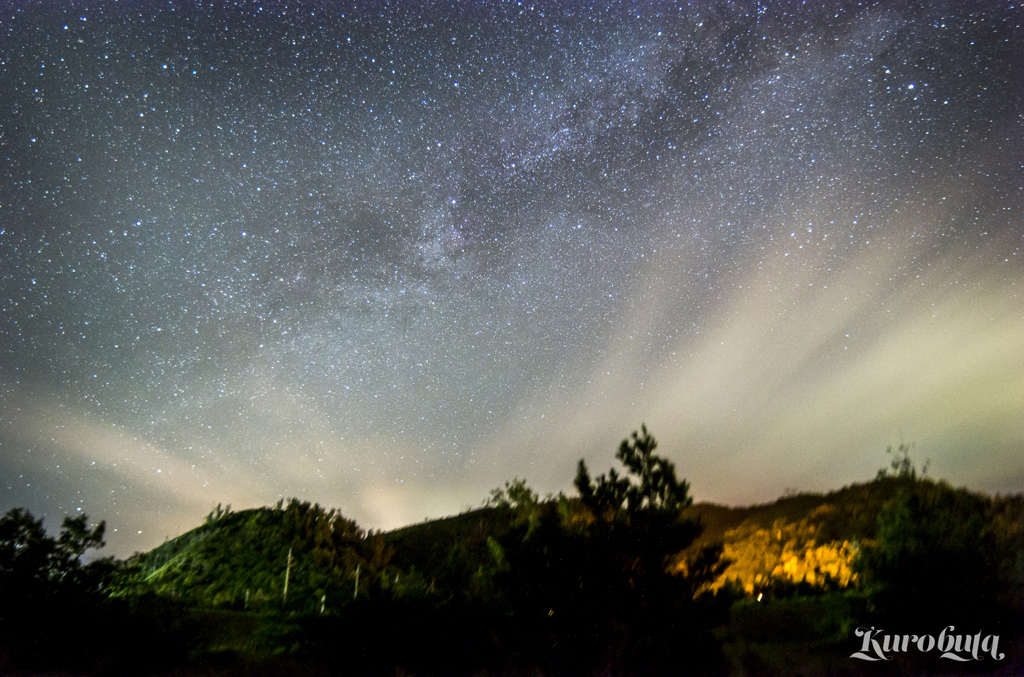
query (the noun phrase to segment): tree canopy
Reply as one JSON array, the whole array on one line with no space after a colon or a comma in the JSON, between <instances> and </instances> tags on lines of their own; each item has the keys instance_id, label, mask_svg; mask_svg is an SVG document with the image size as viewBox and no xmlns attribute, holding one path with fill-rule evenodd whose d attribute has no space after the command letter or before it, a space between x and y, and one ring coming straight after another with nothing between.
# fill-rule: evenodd
<instances>
[{"instance_id":1,"label":"tree canopy","mask_svg":"<svg viewBox=\"0 0 1024 677\"><path fill-rule=\"evenodd\" d=\"M104 546L105 521L90 529L87 515L64 518L58 538L48 535L43 526L43 518L37 519L28 511L22 508L14 508L0 518L0 578L6 589L25 595L53 592L59 586L65 589L76 588L86 592L101 585L99 573L110 562L101 560L88 564L83 563L82 556L90 549L98 549Z\"/></svg>"},{"instance_id":2,"label":"tree canopy","mask_svg":"<svg viewBox=\"0 0 1024 677\"><path fill-rule=\"evenodd\" d=\"M640 430L621 442L616 457L626 467L627 475L621 477L613 467L606 475L602 474L592 483L585 461L580 459L574 484L580 495L580 500L598 516L612 517L623 511L625 515L633 515L643 511L649 512L662 511L675 514L691 504L688 481L677 479L674 463L654 454L658 443L643 424Z\"/></svg>"}]
</instances>

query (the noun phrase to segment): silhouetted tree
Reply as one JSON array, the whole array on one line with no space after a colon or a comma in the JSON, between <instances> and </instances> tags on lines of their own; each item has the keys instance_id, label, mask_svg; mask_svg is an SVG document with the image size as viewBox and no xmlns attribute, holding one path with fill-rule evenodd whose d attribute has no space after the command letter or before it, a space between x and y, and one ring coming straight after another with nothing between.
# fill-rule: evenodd
<instances>
[{"instance_id":1,"label":"silhouetted tree","mask_svg":"<svg viewBox=\"0 0 1024 677\"><path fill-rule=\"evenodd\" d=\"M678 480L673 462L654 454L658 443L643 424L640 431L620 443L616 457L625 467L627 473L621 477L614 468L591 481L584 459L579 461L574 484L579 492L581 503L594 518L581 520L591 537L606 541L609 552L617 552L623 560L623 567L630 575L630 586L636 587L636 576L650 575L660 577L677 554L689 546L701 533L703 528L697 521L682 518L682 510L692 504L687 480ZM706 562L699 570L707 570ZM705 553L705 562L712 553Z\"/></svg>"},{"instance_id":2,"label":"silhouetted tree","mask_svg":"<svg viewBox=\"0 0 1024 677\"><path fill-rule=\"evenodd\" d=\"M677 480L674 464L670 461L654 454L658 443L643 424L639 433L634 431L630 439L623 440L615 457L627 468L628 476L620 477L613 467L607 475L598 476L596 484L592 484L584 459L580 459L574 484L580 493L581 500L597 515L617 514L624 510L627 515L633 515L640 511L675 513L692 504L687 480Z\"/></svg>"},{"instance_id":3,"label":"silhouetted tree","mask_svg":"<svg viewBox=\"0 0 1024 677\"><path fill-rule=\"evenodd\" d=\"M962 489L953 489L945 483L914 479L914 475L904 474L895 497L884 505L878 517L877 543L863 549L858 564L875 611L884 619L896 623L931 622L938 618L942 624L970 624L985 623L987 628L997 621L1002 598L1006 592L1001 572L1002 561L1008 557L997 534L988 498Z\"/></svg>"},{"instance_id":4,"label":"silhouetted tree","mask_svg":"<svg viewBox=\"0 0 1024 677\"><path fill-rule=\"evenodd\" d=\"M504 488L496 488L491 491L490 496L485 502L486 507L509 508L531 508L538 503L539 497L526 483L525 479L516 478L511 481L506 481Z\"/></svg>"},{"instance_id":5,"label":"silhouetted tree","mask_svg":"<svg viewBox=\"0 0 1024 677\"><path fill-rule=\"evenodd\" d=\"M676 575L673 565L676 557L700 535L703 526L682 516L682 509L691 504L688 482L677 479L673 463L654 454L658 444L645 426L621 443L616 456L626 469L621 475L614 468L592 480L585 462L579 461L575 483L580 498L561 498L536 504L527 520L514 520L511 530L492 547L499 602L515 620L518 655L531 655L535 664L575 665L580 674L610 669L621 674L657 674L698 669L694 663L677 664L681 644L691 645L698 664L707 669L714 661L716 643L697 620L694 592L721 573L720 548L709 548L693 561L692 576Z\"/></svg>"},{"instance_id":6,"label":"silhouetted tree","mask_svg":"<svg viewBox=\"0 0 1024 677\"><path fill-rule=\"evenodd\" d=\"M12 663L34 666L80 663L100 649L96 641L100 629L93 627L84 630L70 627L84 617L99 618L103 616L105 598L101 593L115 565L110 558L83 563L82 556L88 549L103 547L104 522L90 529L87 516L65 518L58 538L48 535L43 527L43 520L34 518L26 509L14 508L0 518L0 590L3 598L0 604L0 658L7 656ZM60 642L54 642L53 637L61 637Z\"/></svg>"},{"instance_id":7,"label":"silhouetted tree","mask_svg":"<svg viewBox=\"0 0 1024 677\"><path fill-rule=\"evenodd\" d=\"M74 588L91 587L100 583L93 574L107 566L108 561L98 561L86 566L81 560L83 553L92 548L103 548L104 521L91 529L87 526L88 517L84 514L75 518L65 517L59 537L55 539L45 532L42 519L36 519L26 510L16 507L0 518L0 579L6 583L9 590L17 590L22 594L50 593L61 587L65 593Z\"/></svg>"},{"instance_id":8,"label":"silhouetted tree","mask_svg":"<svg viewBox=\"0 0 1024 677\"><path fill-rule=\"evenodd\" d=\"M15 586L36 585L49 579L49 565L56 552L56 542L46 534L42 519L36 520L28 511L21 508L14 508L0 519L0 580L5 581L5 589L14 590Z\"/></svg>"},{"instance_id":9,"label":"silhouetted tree","mask_svg":"<svg viewBox=\"0 0 1024 677\"><path fill-rule=\"evenodd\" d=\"M890 468L880 468L877 474L877 479L890 478L912 481L918 478L917 468L910 458L909 453L914 446L913 442L909 443L901 443L894 454L893 449L890 445L885 452L888 454L893 454L893 458L890 464ZM926 461L921 470L921 475L924 476L927 472L929 463Z\"/></svg>"}]
</instances>

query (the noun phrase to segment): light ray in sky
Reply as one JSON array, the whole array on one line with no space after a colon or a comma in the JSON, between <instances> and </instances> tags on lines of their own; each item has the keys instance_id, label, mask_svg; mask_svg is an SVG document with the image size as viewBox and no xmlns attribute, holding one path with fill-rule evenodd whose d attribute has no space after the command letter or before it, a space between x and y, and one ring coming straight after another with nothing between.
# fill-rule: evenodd
<instances>
[{"instance_id":1,"label":"light ray in sky","mask_svg":"<svg viewBox=\"0 0 1024 677\"><path fill-rule=\"evenodd\" d=\"M24 505L54 525L79 509L110 523L110 551L125 556L195 526L218 502L244 509L294 496L339 508L366 528L389 528L479 505L494 487L521 476L542 493L568 491L578 458L599 469L610 463L619 441L645 421L699 499L741 504L772 500L789 488L822 491L874 477L888 446L911 441L934 475L986 492L1023 489L1024 329L1024 117L1024 46L1019 9L988 0L970 5L729 3L454 3L447 6L238 6L201 10L173 3L48 8L16 4L0 10L0 157L0 510Z\"/></svg>"}]
</instances>

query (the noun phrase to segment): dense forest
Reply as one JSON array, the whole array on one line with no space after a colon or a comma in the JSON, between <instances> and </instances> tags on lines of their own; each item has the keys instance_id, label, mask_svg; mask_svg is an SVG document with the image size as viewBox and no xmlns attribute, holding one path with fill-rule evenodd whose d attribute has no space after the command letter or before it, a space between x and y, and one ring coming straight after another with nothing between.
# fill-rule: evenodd
<instances>
[{"instance_id":1,"label":"dense forest","mask_svg":"<svg viewBox=\"0 0 1024 677\"><path fill-rule=\"evenodd\" d=\"M102 547L105 524L90 528L87 517L67 518L55 538L26 510L14 509L0 519L0 670L3 674L438 675L916 674L1007 671L1024 666L1019 649L1024 618L1024 496L990 497L923 477L902 445L874 480L828 493L788 495L769 505L735 508L692 503L689 485L657 451L655 438L644 427L622 442L616 457L621 467L593 477L581 459L571 495L540 497L518 477L493 490L481 508L385 533L366 532L339 512L295 499L259 509L236 511L218 505L200 527L125 561L97 557L84 564L83 553Z\"/></svg>"}]
</instances>

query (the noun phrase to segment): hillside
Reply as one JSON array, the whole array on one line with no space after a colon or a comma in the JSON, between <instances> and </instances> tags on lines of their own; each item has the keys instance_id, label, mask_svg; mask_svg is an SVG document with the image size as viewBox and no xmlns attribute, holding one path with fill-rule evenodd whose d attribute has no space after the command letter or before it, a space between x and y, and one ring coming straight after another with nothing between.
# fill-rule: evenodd
<instances>
[{"instance_id":1,"label":"hillside","mask_svg":"<svg viewBox=\"0 0 1024 677\"><path fill-rule=\"evenodd\" d=\"M182 668L181 674L330 674L341 657L351 674L550 675L622 674L863 674L862 665L850 665L854 628L864 626L938 630L949 625L982 629L1016 643L1024 614L1024 496L991 497L916 477L910 470L823 494L788 495L771 503L736 508L706 503L667 509L616 500L614 509L601 508L601 495L541 500L519 480L494 493L485 507L383 533L365 532L339 512L296 500L239 512L216 508L199 527L123 563L108 562L91 577L71 588L52 572L37 572L34 585L51 600L41 607L34 594L0 616L11 641L0 640L0 672L13 660L65 668L77 660L106 661L131 674ZM36 641L49 608L74 608L76 615L108 619L57 654ZM898 673L926 674L935 667L926 654L898 656ZM16 568L0 569L6 585L19 590ZM1011 665L989 661L982 669Z\"/></svg>"},{"instance_id":2,"label":"hillside","mask_svg":"<svg viewBox=\"0 0 1024 677\"><path fill-rule=\"evenodd\" d=\"M771 503L742 507L730 507L707 503L695 504L688 509L688 514L699 516L707 528L699 540L704 541L722 540L726 531L746 522L766 528L777 520L799 522L824 505L832 506L837 512L827 520L827 528L835 537L852 538L872 538L877 527L877 516L883 505L894 497L899 487L899 481L895 478L884 478L864 483L850 485L826 494L802 493L782 497Z\"/></svg>"},{"instance_id":3,"label":"hillside","mask_svg":"<svg viewBox=\"0 0 1024 677\"><path fill-rule=\"evenodd\" d=\"M856 582L855 562L861 543L874 541L876 535L879 516L884 506L895 497L901 482L897 478L890 477L853 485L825 494L800 494L783 497L773 503L735 508L711 504L696 504L687 509L685 515L699 520L706 528L689 550L691 554L701 547L721 542L730 565L711 587L717 590L732 580L748 596L779 583L807 585L820 588L847 587Z\"/></svg>"},{"instance_id":4,"label":"hillside","mask_svg":"<svg viewBox=\"0 0 1024 677\"><path fill-rule=\"evenodd\" d=\"M380 534L367 534L336 511L293 499L286 507L281 501L277 506L233 512L219 508L202 525L128 561L123 574L115 587L118 596L129 597L150 593L206 608L248 609L277 608L280 603L297 612L323 609L329 604L336 606L353 597L361 574L364 592L381 575L389 554Z\"/></svg>"},{"instance_id":5,"label":"hillside","mask_svg":"<svg viewBox=\"0 0 1024 677\"><path fill-rule=\"evenodd\" d=\"M342 606L356 595L356 569L361 577L361 594L371 594L378 588L450 595L468 586L476 572L494 565L494 552L487 540L500 541L511 532L515 516L509 509L485 507L376 534L367 534L339 513L293 500L290 504L236 512L212 513L204 524L131 560L121 587L122 595L144 590L215 608L251 609L283 597L286 570L293 604ZM821 587L846 587L857 579L852 570L859 546L876 540L880 511L898 494L900 479L887 477L821 494L807 493L783 497L771 503L736 508L701 502L684 510L682 517L699 520L705 529L689 548L679 554L681 563L707 545L721 543L730 565L712 587L716 589L733 579L750 595L773 580L792 583L806 582L815 567L822 570L814 581ZM1006 531L1019 534L1022 510L1020 497L989 499ZM292 567L288 567L288 549L292 549ZM824 575L830 568L832 580L826 583Z\"/></svg>"}]
</instances>

